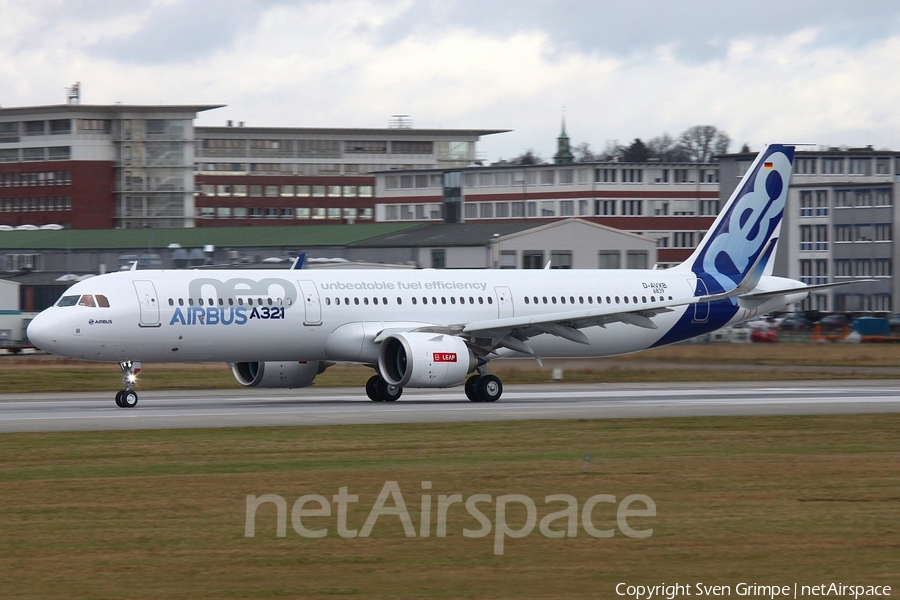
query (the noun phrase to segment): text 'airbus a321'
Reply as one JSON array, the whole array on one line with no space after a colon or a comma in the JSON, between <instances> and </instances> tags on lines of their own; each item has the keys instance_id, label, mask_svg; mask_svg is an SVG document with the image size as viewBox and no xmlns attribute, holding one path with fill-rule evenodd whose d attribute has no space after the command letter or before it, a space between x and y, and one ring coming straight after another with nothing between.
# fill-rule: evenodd
<instances>
[{"instance_id":1,"label":"text 'airbus a321'","mask_svg":"<svg viewBox=\"0 0 900 600\"><path fill-rule=\"evenodd\" d=\"M544 358L599 357L640 351L692 338L804 299L814 286L770 275L787 195L795 147L772 144L759 155L689 260L670 270L384 270L307 271L303 270L134 270L103 275L72 285L55 305L40 313L29 325L28 338L45 352L83 360L117 362L124 372L125 389L115 395L118 406L133 407L139 402L134 386L138 362L228 362L237 381L248 387L299 388L312 384L316 376L335 363L362 363L376 370L365 389L373 401L394 401L405 388L444 388L464 385L466 397L475 402L494 402L502 395L501 379L487 373L488 364L497 358L530 356Z\"/></svg>"}]
</instances>

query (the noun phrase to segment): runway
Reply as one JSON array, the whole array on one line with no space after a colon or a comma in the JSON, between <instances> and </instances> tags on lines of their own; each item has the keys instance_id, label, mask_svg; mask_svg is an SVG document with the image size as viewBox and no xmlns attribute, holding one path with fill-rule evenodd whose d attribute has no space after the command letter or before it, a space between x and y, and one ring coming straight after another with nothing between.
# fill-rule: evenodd
<instances>
[{"instance_id":1,"label":"runway","mask_svg":"<svg viewBox=\"0 0 900 600\"><path fill-rule=\"evenodd\" d=\"M900 412L900 382L893 380L864 382L785 382L771 383L532 385L508 386L499 402L488 404L468 402L459 388L448 390L407 390L397 403L375 403L368 400L362 390L351 388L309 388L301 390L246 390L141 392L139 406L133 409L116 408L112 393L27 394L0 394L0 432L111 430L209 427L410 423L552 419L585 419L758 415L837 414L884 412Z\"/></svg>"}]
</instances>

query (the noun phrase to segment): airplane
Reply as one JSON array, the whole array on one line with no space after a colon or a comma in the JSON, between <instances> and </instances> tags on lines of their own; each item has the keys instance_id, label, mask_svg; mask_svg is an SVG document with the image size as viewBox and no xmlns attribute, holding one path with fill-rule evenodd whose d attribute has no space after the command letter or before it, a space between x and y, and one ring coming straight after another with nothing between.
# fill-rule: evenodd
<instances>
[{"instance_id":1,"label":"airplane","mask_svg":"<svg viewBox=\"0 0 900 600\"><path fill-rule=\"evenodd\" d=\"M771 275L791 174L795 146L770 144L759 154L697 248L685 262L668 270L354 270L324 271L290 270L136 270L105 274L75 284L51 307L38 314L28 326L28 339L47 353L90 361L117 362L123 372L124 388L116 394L116 404L124 409L137 406L136 377L142 362L227 362L240 385L261 388L301 388L313 384L315 377L334 363L361 363L375 369L365 388L368 398L377 402L398 400L405 388L447 388L461 385L472 402L494 402L502 396L502 380L486 371L491 360L509 357L560 358L609 356L637 352L700 336L803 300L811 290L845 284L810 285Z\"/></svg>"}]
</instances>

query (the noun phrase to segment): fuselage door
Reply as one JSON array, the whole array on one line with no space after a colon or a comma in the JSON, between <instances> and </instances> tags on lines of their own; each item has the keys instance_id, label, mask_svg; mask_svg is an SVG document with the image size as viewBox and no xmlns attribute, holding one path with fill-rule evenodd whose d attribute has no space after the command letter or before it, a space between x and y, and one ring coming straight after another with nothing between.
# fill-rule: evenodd
<instances>
[{"instance_id":1,"label":"fuselage door","mask_svg":"<svg viewBox=\"0 0 900 600\"><path fill-rule=\"evenodd\" d=\"M694 305L694 315L693 322L698 323L704 323L708 321L709 315L709 302L700 302ZM702 279L698 278L696 281L695 296L707 296L708 294L707 287Z\"/></svg>"},{"instance_id":2,"label":"fuselage door","mask_svg":"<svg viewBox=\"0 0 900 600\"><path fill-rule=\"evenodd\" d=\"M298 283L303 301L305 313L304 325L313 326L322 325L321 306L317 288L314 282L309 280L299 280Z\"/></svg>"},{"instance_id":3,"label":"fuselage door","mask_svg":"<svg viewBox=\"0 0 900 600\"><path fill-rule=\"evenodd\" d=\"M155 288L151 280L135 280L133 283L138 299L140 308L140 327L159 327L161 324L159 318L160 314L159 305Z\"/></svg>"},{"instance_id":4,"label":"fuselage door","mask_svg":"<svg viewBox=\"0 0 900 600\"><path fill-rule=\"evenodd\" d=\"M495 289L498 305L498 318L514 317L514 311L513 302L510 290L508 287L498 286Z\"/></svg>"}]
</instances>

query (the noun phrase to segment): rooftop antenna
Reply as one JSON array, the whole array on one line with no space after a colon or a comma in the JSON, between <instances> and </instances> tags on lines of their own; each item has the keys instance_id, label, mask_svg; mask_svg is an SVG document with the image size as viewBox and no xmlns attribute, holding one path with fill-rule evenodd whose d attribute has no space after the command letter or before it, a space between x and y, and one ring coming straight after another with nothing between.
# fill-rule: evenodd
<instances>
[{"instance_id":1,"label":"rooftop antenna","mask_svg":"<svg viewBox=\"0 0 900 600\"><path fill-rule=\"evenodd\" d=\"M76 82L72 87L66 88L67 104L74 105L80 105L80 82Z\"/></svg>"}]
</instances>

